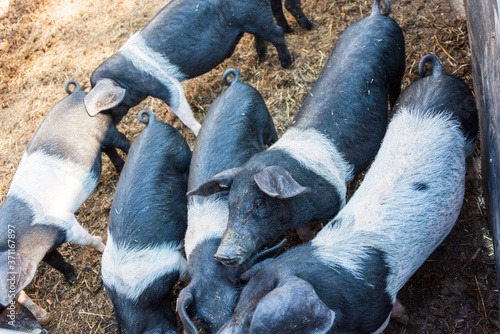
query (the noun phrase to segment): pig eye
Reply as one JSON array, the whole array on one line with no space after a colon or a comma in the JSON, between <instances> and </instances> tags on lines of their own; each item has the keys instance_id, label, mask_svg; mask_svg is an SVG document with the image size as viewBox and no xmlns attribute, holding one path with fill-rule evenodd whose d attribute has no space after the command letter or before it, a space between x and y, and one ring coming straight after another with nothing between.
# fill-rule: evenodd
<instances>
[{"instance_id":1,"label":"pig eye","mask_svg":"<svg viewBox=\"0 0 500 334\"><path fill-rule=\"evenodd\" d=\"M260 209L260 210L264 208L265 208L266 204L266 201L263 199L256 199L254 203L254 208L256 209Z\"/></svg>"}]
</instances>

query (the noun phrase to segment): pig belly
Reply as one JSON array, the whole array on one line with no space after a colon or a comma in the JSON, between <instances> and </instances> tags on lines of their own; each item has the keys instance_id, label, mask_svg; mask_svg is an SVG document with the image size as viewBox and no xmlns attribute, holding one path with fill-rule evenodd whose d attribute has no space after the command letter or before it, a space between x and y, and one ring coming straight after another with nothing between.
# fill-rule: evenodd
<instances>
[{"instance_id":1,"label":"pig belly","mask_svg":"<svg viewBox=\"0 0 500 334\"><path fill-rule=\"evenodd\" d=\"M9 191L9 195L13 195L24 200L32 205L37 216L53 217L58 219L50 220L50 224L61 224L81 206L97 185L98 177L91 172L86 168L71 161L52 156L40 152L36 152L31 154L24 154L13 180ZM44 224L45 220L39 221L35 218L35 223L39 223Z\"/></svg>"}]
</instances>

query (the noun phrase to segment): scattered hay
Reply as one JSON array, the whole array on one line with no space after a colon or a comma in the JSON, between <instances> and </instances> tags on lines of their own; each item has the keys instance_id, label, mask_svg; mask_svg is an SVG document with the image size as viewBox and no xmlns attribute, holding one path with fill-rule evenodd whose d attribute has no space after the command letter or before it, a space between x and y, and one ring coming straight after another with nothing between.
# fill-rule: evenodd
<instances>
[{"instance_id":1,"label":"scattered hay","mask_svg":"<svg viewBox=\"0 0 500 334\"><path fill-rule=\"evenodd\" d=\"M22 155L35 130L50 107L65 95L63 85L66 80L74 79L88 87L91 71L119 48L131 34L143 27L165 3L151 0L98 0L87 2L72 0L12 0L5 15L0 17L0 85L1 103L0 122L3 135L0 139L0 195L4 198ZM480 174L467 192L461 216L452 233L403 289L399 296L410 311L410 323L406 326L391 322L386 333L491 333L496 330L495 321L497 317L495 275L491 241L488 234L481 179ZM261 92L274 119L279 136L285 131L318 75L338 37L348 25L371 12L371 1L359 0L302 0L304 10L317 26L311 31L302 30L288 14L288 19L295 31L285 37L295 61L290 70L281 69L276 50L270 44L267 61L259 65L254 48L254 37L247 35L241 40L233 56L208 74L183 83L189 101L197 119L201 121L210 104L224 88L220 77L226 68L242 66L241 79ZM111 303L104 290L100 277L100 254L90 249L71 244L61 246L62 255L75 266L76 274L73 286L65 283L61 274L45 264L41 264L36 277L27 290L32 298L51 313L53 320L47 328L50 333L117 333L117 328ZM404 87L417 78L417 65L422 56L432 52L442 60L444 71L462 78L472 87L472 79L466 22L443 0L393 0L391 16L402 26L406 38L407 68L403 83ZM118 177L106 156L99 186L77 213L77 218L91 233L106 237L108 217ZM132 140L144 126L136 120L137 111L144 108L152 109L160 120L167 121L166 106L159 100L148 98L128 114L118 126ZM193 147L194 135L176 119L172 125L177 128ZM294 232L289 232L287 248L301 242ZM358 177L348 188L351 195L363 177ZM172 294L177 295L184 283L178 283Z\"/></svg>"}]
</instances>

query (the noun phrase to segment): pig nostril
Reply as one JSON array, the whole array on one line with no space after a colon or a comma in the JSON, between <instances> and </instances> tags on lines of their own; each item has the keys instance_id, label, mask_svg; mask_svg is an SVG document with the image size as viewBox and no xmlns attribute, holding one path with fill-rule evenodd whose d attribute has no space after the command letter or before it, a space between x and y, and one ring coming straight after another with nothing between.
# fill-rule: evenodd
<instances>
[{"instance_id":1,"label":"pig nostril","mask_svg":"<svg viewBox=\"0 0 500 334\"><path fill-rule=\"evenodd\" d=\"M227 266L234 266L238 264L238 260L239 259L230 257L224 254L222 254L218 253L214 255L214 258L223 264Z\"/></svg>"}]
</instances>

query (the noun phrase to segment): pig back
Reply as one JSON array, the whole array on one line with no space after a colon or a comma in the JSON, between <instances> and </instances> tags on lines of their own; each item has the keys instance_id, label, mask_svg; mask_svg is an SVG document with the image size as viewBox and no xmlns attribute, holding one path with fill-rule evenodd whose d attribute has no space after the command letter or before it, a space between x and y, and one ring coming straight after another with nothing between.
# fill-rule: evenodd
<instances>
[{"instance_id":1,"label":"pig back","mask_svg":"<svg viewBox=\"0 0 500 334\"><path fill-rule=\"evenodd\" d=\"M62 159L67 159L86 168L91 169L98 175L100 174L101 150L101 144L110 126L112 126L111 116L105 113L97 115L94 117L89 116L83 103L83 99L87 93L77 87L74 91L53 106L49 111L37 129L27 148L26 153L30 154L38 151L48 155L55 156Z\"/></svg>"},{"instance_id":2,"label":"pig back","mask_svg":"<svg viewBox=\"0 0 500 334\"><path fill-rule=\"evenodd\" d=\"M206 115L194 148L189 177L189 190L194 189L213 176L225 170L241 166L254 155L263 150L277 139L274 123L262 97L255 88L236 80L219 96L215 99Z\"/></svg>"},{"instance_id":3,"label":"pig back","mask_svg":"<svg viewBox=\"0 0 500 334\"><path fill-rule=\"evenodd\" d=\"M292 127L303 128L314 128L336 142L338 148L347 160L355 165L354 175L363 170L373 160L385 132L387 124L388 98L389 89L399 86L405 68L404 38L401 30L395 21L383 15L371 15L349 26L339 39L319 77L304 102L294 120Z\"/></svg>"},{"instance_id":4,"label":"pig back","mask_svg":"<svg viewBox=\"0 0 500 334\"><path fill-rule=\"evenodd\" d=\"M191 154L189 147L183 137L171 126L155 120L153 115L146 127L135 140L130 149L127 160L121 174L113 201L110 216L110 232L116 240L128 240L132 238L139 244L161 244L175 240L182 240L186 229L187 211L187 177Z\"/></svg>"}]
</instances>

